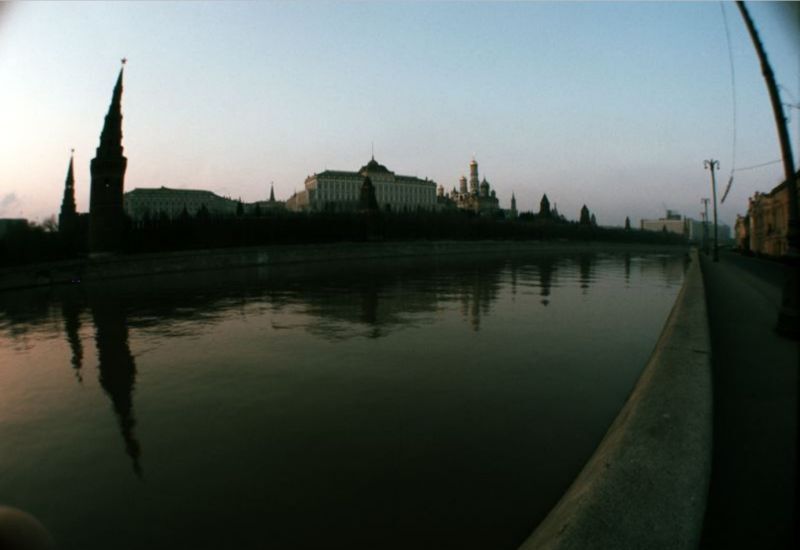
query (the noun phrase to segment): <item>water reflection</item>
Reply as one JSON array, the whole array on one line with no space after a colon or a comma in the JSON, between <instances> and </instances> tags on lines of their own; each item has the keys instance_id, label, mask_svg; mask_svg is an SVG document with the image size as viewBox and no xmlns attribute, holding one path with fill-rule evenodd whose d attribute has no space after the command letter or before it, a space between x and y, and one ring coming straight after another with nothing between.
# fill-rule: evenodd
<instances>
[{"instance_id":1,"label":"water reflection","mask_svg":"<svg viewBox=\"0 0 800 550\"><path fill-rule=\"evenodd\" d=\"M314 269L249 270L240 273L214 272L193 274L189 277L168 275L143 279L135 286L123 281L83 286L94 310L100 301L90 295L114 296L122 314L127 307L126 322L132 329L155 330L166 336L180 336L196 330L198 326L212 326L234 308L242 315L253 314L253 306L259 314L281 311L287 307L299 307L314 319L305 327L314 334L336 340L362 334L374 338L388 335L392 331L431 316L444 304L454 301L460 304L463 317L474 330L480 330L481 318L489 315L506 276L513 296L519 286L536 288L543 305L551 304L554 289L576 283L586 292L593 283L597 254L571 256L544 255L512 260L450 260L444 265L428 261L419 266L404 265L399 269L389 261L366 262L369 267L330 268L323 265ZM57 288L0 295L0 330L14 338L42 325L52 313L52 306L57 304L71 351L73 367L79 371L84 360L79 334L81 327L80 317L87 299L73 289ZM642 268L664 273L670 269L669 283L682 277L667 260L656 263L642 262ZM341 321L368 328L366 333L333 331L332 322ZM626 278L630 278L630 256L625 257Z\"/></svg>"},{"instance_id":2,"label":"water reflection","mask_svg":"<svg viewBox=\"0 0 800 550\"><path fill-rule=\"evenodd\" d=\"M62 313L64 324L64 330L71 353L71 364L78 382L82 382L81 370L83 361L83 345L80 337L81 323L80 316L83 308L80 302L66 301L62 303Z\"/></svg>"},{"instance_id":3,"label":"water reflection","mask_svg":"<svg viewBox=\"0 0 800 550\"><path fill-rule=\"evenodd\" d=\"M100 385L111 401L128 457L137 476L142 476L141 446L135 432L136 423L133 400L137 369L130 345L130 331L153 331L161 340L199 334L212 329L233 311L242 316L270 316L273 331L302 329L317 337L333 342L360 336L372 339L384 338L395 331L434 322L438 312L451 303L457 304L462 318L474 332L479 332L507 280L513 300L518 288L533 288L543 308L551 305L557 290L578 287L584 297L595 282L597 263L602 261L604 274L614 265L629 286L632 276L632 263L639 263L639 274L659 277L666 285L681 284L682 266L670 255L632 258L630 252L614 257L585 253L568 256L547 254L524 258L483 260L451 259L446 263L392 260L367 262L357 267L319 266L312 270L305 268L259 269L160 277L132 283L122 281L68 288L61 287L0 296L0 332L22 340L28 331L52 320L58 306L70 357L70 364L79 383L83 381L85 348L81 337L83 313L88 309L94 326ZM275 322L275 315L284 313L282 322Z\"/></svg>"},{"instance_id":4,"label":"water reflection","mask_svg":"<svg viewBox=\"0 0 800 550\"><path fill-rule=\"evenodd\" d=\"M489 315L492 303L497 299L500 287L500 265L498 269L488 270L476 270L460 280L456 292L459 296L461 306L462 316L466 319L473 331L479 331L482 317Z\"/></svg>"},{"instance_id":5,"label":"water reflection","mask_svg":"<svg viewBox=\"0 0 800 550\"><path fill-rule=\"evenodd\" d=\"M307 547L347 540L351 548L408 547L515 548L562 493L608 426L648 356L680 283L681 261L653 256L574 253L503 259L458 258L361 262L356 266L329 265L250 269L133 279L0 295L0 340L27 344L0 347L0 374L14 373L12 389L0 396L10 410L23 410L30 397L47 396L33 415L23 412L0 423L0 440L13 442L14 459L0 464L9 474L0 483L6 495L13 479L27 507L62 511L50 520L70 548L108 547L104 533L80 541L90 521L127 534L113 546L126 549L148 547L145 538L164 541L160 547L224 548L219 530L197 531L197 522L229 526L240 538L238 546ZM147 485L135 482L143 473L142 441L147 447ZM96 468L74 471L88 457L98 458ZM86 388L93 387L95 361L99 388L86 400ZM40 462L47 455L50 471L26 467ZM209 421L199 423L197 410L208 411Z\"/></svg>"},{"instance_id":6,"label":"water reflection","mask_svg":"<svg viewBox=\"0 0 800 550\"><path fill-rule=\"evenodd\" d=\"M142 472L140 461L140 445L134 433L135 424L132 395L136 376L136 365L130 349L127 319L123 304L112 297L105 296L99 299L90 300L90 309L95 328L95 340L98 353L99 383L111 400L125 446L126 451L132 462L133 471L141 478Z\"/></svg>"},{"instance_id":7,"label":"water reflection","mask_svg":"<svg viewBox=\"0 0 800 550\"><path fill-rule=\"evenodd\" d=\"M588 290L593 279L592 269L596 256L595 254L580 254L578 258L579 268L579 274L580 288L583 289L584 294L588 293Z\"/></svg>"},{"instance_id":8,"label":"water reflection","mask_svg":"<svg viewBox=\"0 0 800 550\"><path fill-rule=\"evenodd\" d=\"M420 264L385 261L365 262L366 266L316 266L312 271L306 268L258 269L235 272L213 272L145 279L135 286L125 282L110 282L84 287L87 293L115 296L121 310L128 309L126 321L131 329L155 330L165 336L179 336L196 331L198 326L212 326L234 308L243 315L279 312L288 307L299 307L313 319L303 326L313 334L334 340L360 335L375 338L386 336L394 330L430 319L441 305L454 301L460 304L463 317L474 330L480 330L481 318L489 315L504 280L509 282L511 296L516 295L518 287L535 288L544 307L552 303L555 290L575 283L586 295L594 283L596 264L602 260L605 271L611 266L620 266L626 283L630 283L634 264L638 264L639 274L661 280L667 285L681 284L683 270L673 255L633 256L629 253L602 257L595 253L583 253L570 256L547 254L511 260L449 260L445 266L430 261ZM54 305L62 309L59 313L72 355L72 364L79 378L84 356L79 334L81 327L80 316L87 300L72 289L56 288L0 295L0 331L16 339L52 318ZM357 330L343 330L339 321L345 321ZM276 325L276 329L291 328L295 325Z\"/></svg>"},{"instance_id":9,"label":"water reflection","mask_svg":"<svg viewBox=\"0 0 800 550\"><path fill-rule=\"evenodd\" d=\"M624 269L624 274L626 285L630 283L631 265L631 254L627 252L623 255Z\"/></svg>"},{"instance_id":10,"label":"water reflection","mask_svg":"<svg viewBox=\"0 0 800 550\"><path fill-rule=\"evenodd\" d=\"M541 299L541 303L545 306L549 305L550 301L550 290L552 283L553 274L555 270L555 259L549 256L544 256L538 264L538 273Z\"/></svg>"}]
</instances>

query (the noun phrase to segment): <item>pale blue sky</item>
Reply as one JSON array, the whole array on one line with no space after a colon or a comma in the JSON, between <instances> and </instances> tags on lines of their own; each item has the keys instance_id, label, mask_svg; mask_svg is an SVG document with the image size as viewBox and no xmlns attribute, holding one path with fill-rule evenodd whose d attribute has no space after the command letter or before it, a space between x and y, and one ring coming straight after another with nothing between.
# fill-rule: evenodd
<instances>
[{"instance_id":1,"label":"pale blue sky","mask_svg":"<svg viewBox=\"0 0 800 550\"><path fill-rule=\"evenodd\" d=\"M721 161L720 196L732 164L732 93L725 30L720 3L558 3L294 2L66 3L6 4L0 15L0 217L40 218L58 212L70 147L75 147L78 208L88 209L89 172L121 57L128 57L123 100L125 152L129 159L125 188L165 186L207 189L249 201L265 198L272 180L279 199L302 187L306 175L329 168L353 171L368 161L373 140L376 158L396 172L430 178L451 190L474 154L505 207L513 190L522 210L536 209L544 191L566 216L575 218L585 202L603 225L661 215L665 206L696 218L711 187L702 160L713 156ZM770 105L753 48L735 4L725 4L732 42L736 77L738 140L735 165L744 167L780 158ZM768 4L749 4L788 102L800 102L800 40L785 11ZM737 173L732 193L719 212L730 224L755 190L767 191L783 178L778 165ZM791 110L794 153L800 138L800 110Z\"/></svg>"}]
</instances>

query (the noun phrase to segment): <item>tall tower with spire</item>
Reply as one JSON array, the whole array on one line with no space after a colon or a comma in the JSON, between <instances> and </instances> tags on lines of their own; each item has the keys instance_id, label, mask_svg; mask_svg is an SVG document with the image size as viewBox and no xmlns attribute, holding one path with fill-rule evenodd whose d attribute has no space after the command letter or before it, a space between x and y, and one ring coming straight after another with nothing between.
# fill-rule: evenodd
<instances>
[{"instance_id":1,"label":"tall tower with spire","mask_svg":"<svg viewBox=\"0 0 800 550\"><path fill-rule=\"evenodd\" d=\"M90 222L89 243L91 252L108 252L118 250L121 246L125 215L123 206L124 177L128 159L123 155L122 138L122 124L121 101L123 86L123 73L126 59L122 59L123 66L120 70L113 92L112 99L104 124L95 158L91 160Z\"/></svg>"},{"instance_id":2,"label":"tall tower with spire","mask_svg":"<svg viewBox=\"0 0 800 550\"><path fill-rule=\"evenodd\" d=\"M512 192L510 213L512 218L516 218L518 213L517 208L515 196L513 192Z\"/></svg>"},{"instance_id":3,"label":"tall tower with spire","mask_svg":"<svg viewBox=\"0 0 800 550\"><path fill-rule=\"evenodd\" d=\"M66 234L72 233L75 229L77 224L77 212L74 191L74 177L73 164L74 148L71 154L65 182L65 186L59 218L59 233Z\"/></svg>"},{"instance_id":4,"label":"tall tower with spire","mask_svg":"<svg viewBox=\"0 0 800 550\"><path fill-rule=\"evenodd\" d=\"M474 194L478 194L479 188L480 183L478 173L478 164L474 158L473 158L469 165L470 171L469 183L470 193Z\"/></svg>"}]
</instances>

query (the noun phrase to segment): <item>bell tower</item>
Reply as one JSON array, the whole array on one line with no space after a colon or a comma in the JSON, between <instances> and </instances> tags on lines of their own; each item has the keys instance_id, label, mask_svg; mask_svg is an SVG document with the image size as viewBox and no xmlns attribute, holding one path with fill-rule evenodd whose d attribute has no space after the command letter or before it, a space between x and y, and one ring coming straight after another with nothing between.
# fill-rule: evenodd
<instances>
[{"instance_id":1,"label":"bell tower","mask_svg":"<svg viewBox=\"0 0 800 550\"><path fill-rule=\"evenodd\" d=\"M480 183L478 173L478 164L473 156L473 158L469 165L470 170L469 185L469 190L471 194L478 194L479 188Z\"/></svg>"}]
</instances>

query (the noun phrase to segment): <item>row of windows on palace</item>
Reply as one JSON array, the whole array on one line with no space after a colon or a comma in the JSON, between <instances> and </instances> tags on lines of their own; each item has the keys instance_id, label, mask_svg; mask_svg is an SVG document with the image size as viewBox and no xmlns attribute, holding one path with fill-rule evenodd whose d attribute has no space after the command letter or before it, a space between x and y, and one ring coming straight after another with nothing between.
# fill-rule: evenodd
<instances>
[{"instance_id":1,"label":"row of windows on palace","mask_svg":"<svg viewBox=\"0 0 800 550\"><path fill-rule=\"evenodd\" d=\"M378 207L387 211L441 210L458 208L472 210L479 213L490 213L500 209L494 191L489 192L489 183L485 181L472 192L460 193L456 196L444 193L432 180L395 174L373 159L358 171L350 172L329 170L307 177L302 191L295 193L285 202L275 200L272 194L270 200L247 203L216 195L212 191L165 188L137 188L125 194L124 204L127 214L135 219L165 215L169 217L177 217L186 213L193 216L204 208L212 215L233 215L240 211L250 215L255 211L267 212L273 210L287 209L291 211L353 211L358 209L363 182L368 175L373 184ZM473 160L470 165L471 175L477 179L477 163ZM515 204L512 200L510 213L516 214Z\"/></svg>"}]
</instances>

